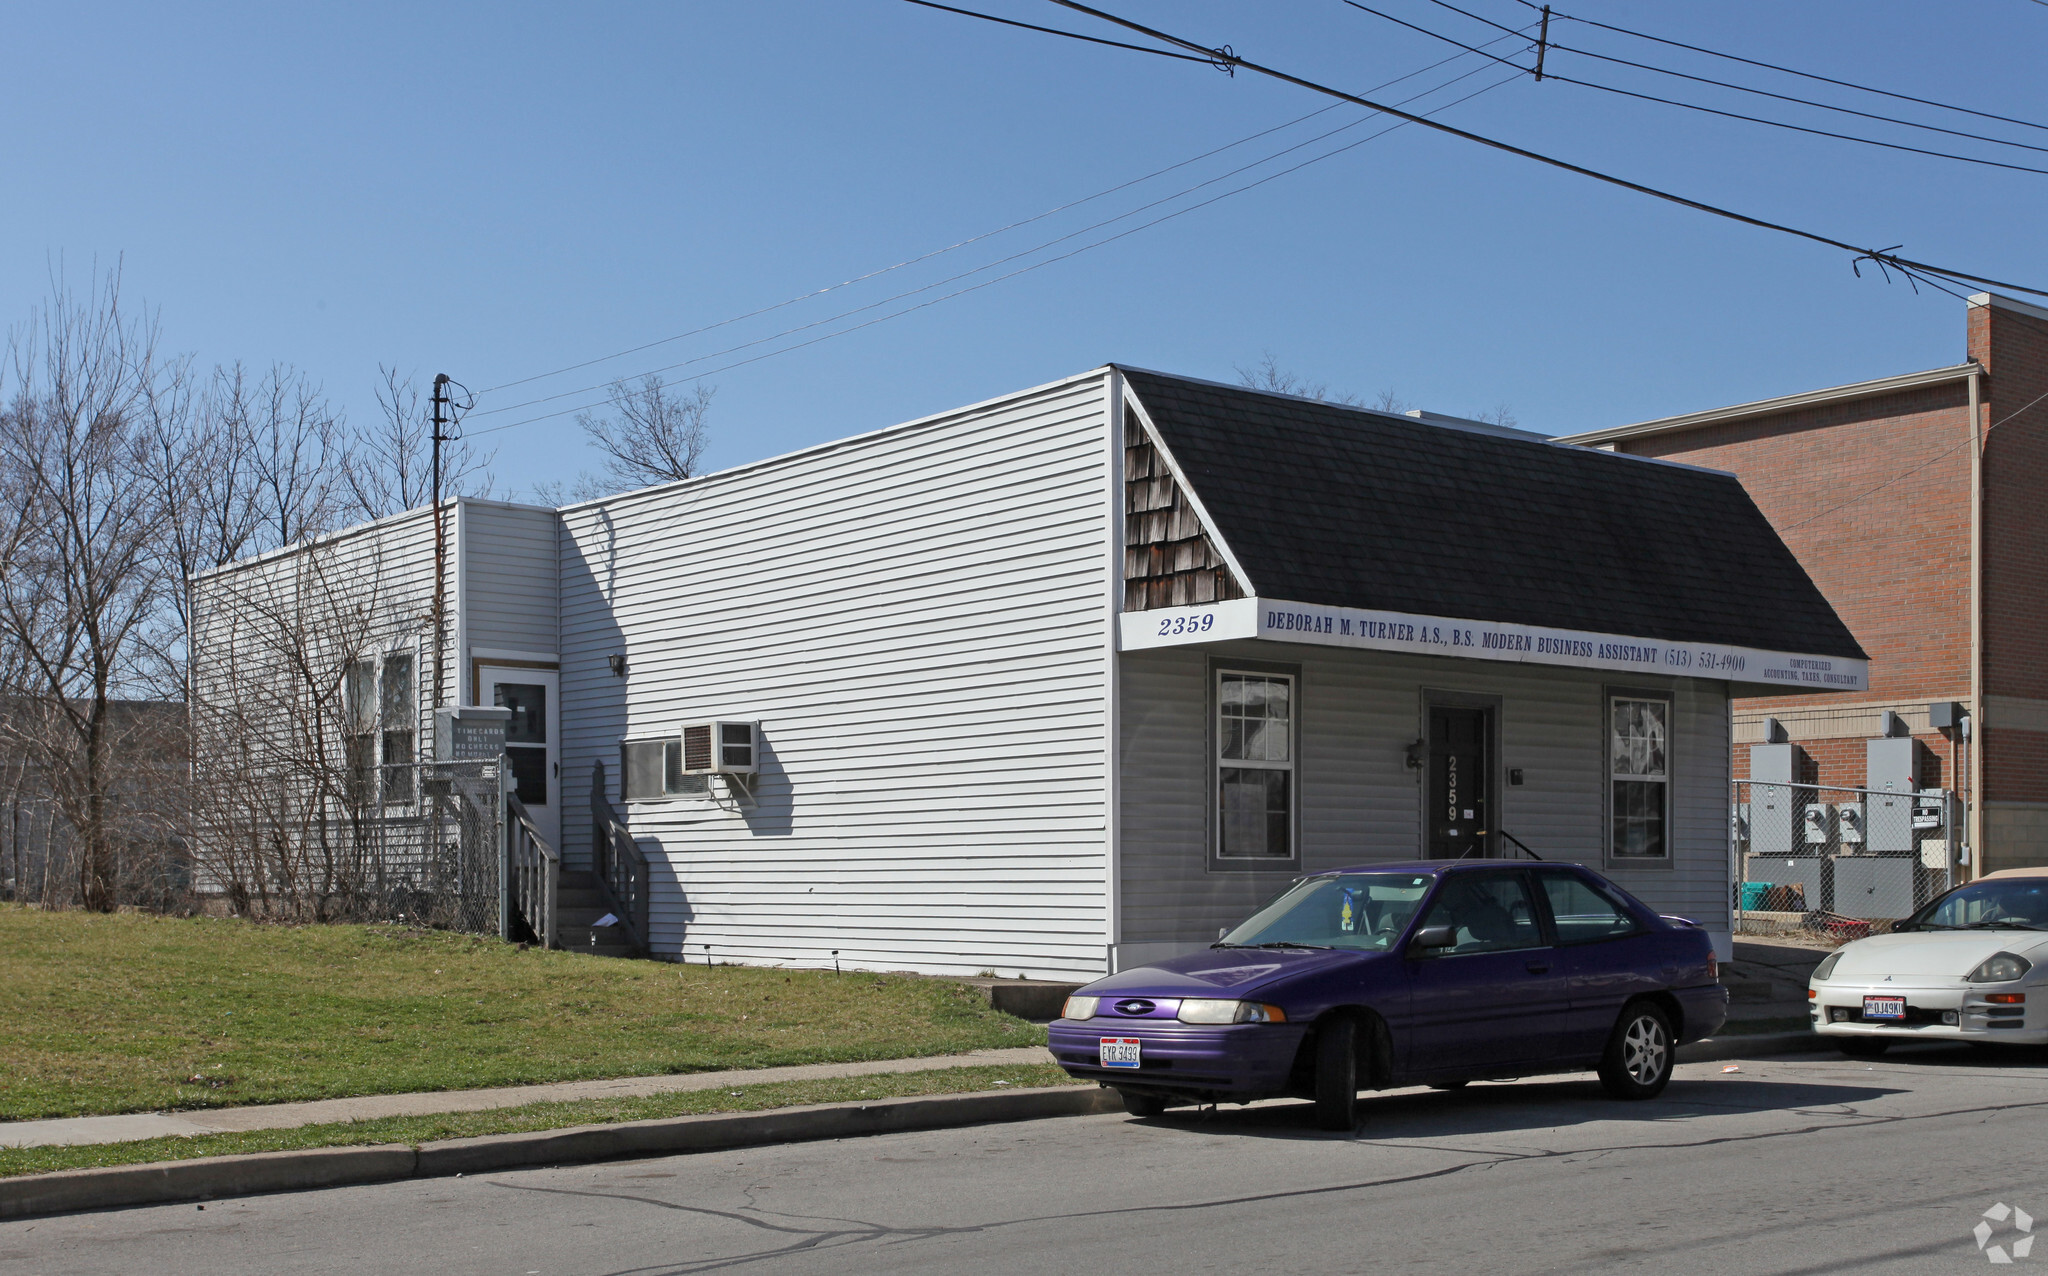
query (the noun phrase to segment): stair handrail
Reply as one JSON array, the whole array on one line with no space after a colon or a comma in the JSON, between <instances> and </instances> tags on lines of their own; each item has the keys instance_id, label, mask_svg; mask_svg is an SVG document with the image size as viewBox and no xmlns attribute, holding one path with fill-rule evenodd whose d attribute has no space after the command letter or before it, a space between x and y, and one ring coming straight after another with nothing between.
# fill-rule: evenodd
<instances>
[{"instance_id":1,"label":"stair handrail","mask_svg":"<svg viewBox=\"0 0 2048 1276\"><path fill-rule=\"evenodd\" d=\"M516 795L508 792L505 797L507 813L507 865L512 906L543 949L558 948L558 907L561 867L560 854L540 833L526 808Z\"/></svg>"},{"instance_id":2,"label":"stair handrail","mask_svg":"<svg viewBox=\"0 0 2048 1276\"><path fill-rule=\"evenodd\" d=\"M647 859L607 799L605 766L601 760L594 762L590 804L593 818L593 850L598 888L611 912L620 919L620 927L626 931L630 946L641 953L648 950L649 899L648 894L649 872Z\"/></svg>"}]
</instances>

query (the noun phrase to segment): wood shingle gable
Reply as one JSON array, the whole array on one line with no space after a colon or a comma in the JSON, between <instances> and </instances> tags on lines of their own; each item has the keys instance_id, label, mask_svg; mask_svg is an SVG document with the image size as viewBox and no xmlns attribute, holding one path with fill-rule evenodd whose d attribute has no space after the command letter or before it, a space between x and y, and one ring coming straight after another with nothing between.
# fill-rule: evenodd
<instances>
[{"instance_id":1,"label":"wood shingle gable","mask_svg":"<svg viewBox=\"0 0 2048 1276\"><path fill-rule=\"evenodd\" d=\"M1124 430L1124 611L1138 611L1234 599L1246 596L1225 559L1217 551L1198 514L1156 444L1146 434L1134 413L1126 412Z\"/></svg>"}]
</instances>

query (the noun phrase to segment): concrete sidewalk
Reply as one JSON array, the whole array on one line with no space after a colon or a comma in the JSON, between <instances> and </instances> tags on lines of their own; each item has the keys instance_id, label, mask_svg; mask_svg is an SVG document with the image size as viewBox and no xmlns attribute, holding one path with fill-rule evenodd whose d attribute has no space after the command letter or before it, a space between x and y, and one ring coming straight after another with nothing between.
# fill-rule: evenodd
<instances>
[{"instance_id":1,"label":"concrete sidewalk","mask_svg":"<svg viewBox=\"0 0 2048 1276\"><path fill-rule=\"evenodd\" d=\"M927 1071L970 1066L1052 1064L1053 1058L1045 1048L1034 1046L919 1058L778 1067L465 1090L382 1095L176 1113L151 1113L0 1123L0 1147L106 1144L161 1137L282 1128L389 1117L478 1111L547 1102L636 1097L773 1083Z\"/></svg>"}]
</instances>

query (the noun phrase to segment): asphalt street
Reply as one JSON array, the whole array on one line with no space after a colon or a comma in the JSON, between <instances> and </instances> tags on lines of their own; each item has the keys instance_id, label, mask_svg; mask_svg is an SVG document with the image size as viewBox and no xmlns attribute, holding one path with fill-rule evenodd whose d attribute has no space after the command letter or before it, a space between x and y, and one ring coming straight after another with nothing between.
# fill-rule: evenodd
<instances>
[{"instance_id":1,"label":"asphalt street","mask_svg":"<svg viewBox=\"0 0 2048 1276\"><path fill-rule=\"evenodd\" d=\"M1869 1064L1821 1056L1683 1066L1664 1097L1644 1105L1607 1100L1589 1076L1372 1095L1354 1135L1317 1133L1300 1103L1172 1114L1161 1120L1093 1117L423 1181L0 1224L0 1273L434 1273L438 1276L655 1276L662 1273L1221 1272L1700 1273L1963 1272L1992 1266L1992 1246L2021 1268L2048 1258L2026 1252L2021 1212L2048 1225L2048 1057L1916 1048Z\"/></svg>"}]
</instances>

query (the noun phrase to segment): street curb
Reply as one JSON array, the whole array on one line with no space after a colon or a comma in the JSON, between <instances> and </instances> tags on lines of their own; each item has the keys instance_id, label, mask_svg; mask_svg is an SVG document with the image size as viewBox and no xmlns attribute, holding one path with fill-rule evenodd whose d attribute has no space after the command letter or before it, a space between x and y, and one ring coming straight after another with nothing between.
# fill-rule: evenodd
<instances>
[{"instance_id":1,"label":"street curb","mask_svg":"<svg viewBox=\"0 0 2048 1276\"><path fill-rule=\"evenodd\" d=\"M1676 1053L1676 1062L1682 1064L1824 1051L1830 1049L1817 1034L1809 1031L1729 1035L1705 1039L1679 1047Z\"/></svg>"},{"instance_id":2,"label":"street curb","mask_svg":"<svg viewBox=\"0 0 2048 1276\"><path fill-rule=\"evenodd\" d=\"M713 1114L432 1142L285 1151L68 1171L0 1179L0 1220L55 1214L487 1172L523 1167L694 1152L1123 1111L1115 1091L1094 1087L1064 1086L999 1092L914 1097L743 1113Z\"/></svg>"}]
</instances>

